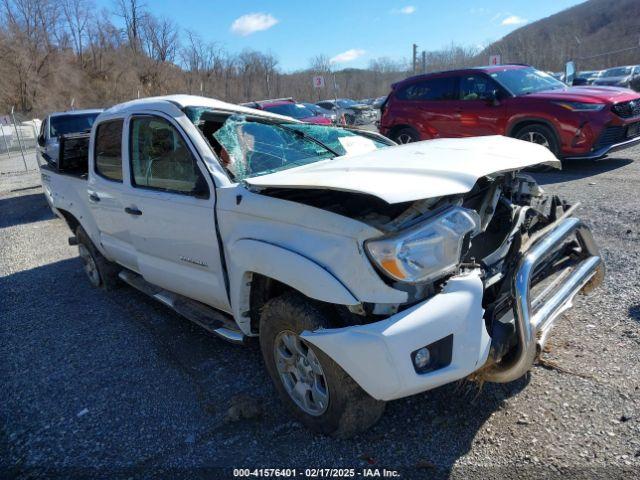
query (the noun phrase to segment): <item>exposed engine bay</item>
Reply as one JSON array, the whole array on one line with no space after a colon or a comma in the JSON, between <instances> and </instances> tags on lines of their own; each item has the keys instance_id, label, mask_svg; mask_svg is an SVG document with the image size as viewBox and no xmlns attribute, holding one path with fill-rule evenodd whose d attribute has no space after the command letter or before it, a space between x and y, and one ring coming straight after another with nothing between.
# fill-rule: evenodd
<instances>
[{"instance_id":1,"label":"exposed engine bay","mask_svg":"<svg viewBox=\"0 0 640 480\"><path fill-rule=\"evenodd\" d=\"M408 285L401 282L394 282L381 273L381 277L394 287L409 292L410 303L385 309L377 305L365 305L362 311L352 311L353 317L346 324L356 324L378 321L382 316L403 310L438 293L451 277L465 270L478 268L482 270L485 293L483 299L486 327L494 341L493 355L497 359L506 354L515 341L512 310L513 302L511 283L518 262L526 248L544 233L545 229L561 218L570 215L574 208L556 196L547 196L531 176L518 172L505 172L481 178L470 191L463 195L455 195L395 204L389 204L379 198L365 194L317 189L268 188L260 193L320 208L361 221L391 235L427 221L452 207L460 207L476 212L479 218L479 228L465 237L460 261L456 269L433 281ZM578 242L569 242L539 267L532 283L542 284L560 270L565 269L579 248Z\"/></svg>"}]
</instances>

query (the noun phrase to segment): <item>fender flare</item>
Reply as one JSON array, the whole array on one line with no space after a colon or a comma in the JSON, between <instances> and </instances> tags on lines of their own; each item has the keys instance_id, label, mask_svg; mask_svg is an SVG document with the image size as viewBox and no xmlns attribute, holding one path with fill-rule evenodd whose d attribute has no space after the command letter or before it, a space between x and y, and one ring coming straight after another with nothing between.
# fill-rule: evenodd
<instances>
[{"instance_id":1,"label":"fender flare","mask_svg":"<svg viewBox=\"0 0 640 480\"><path fill-rule=\"evenodd\" d=\"M308 297L325 302L342 305L356 305L360 303L344 284L327 269L304 255L275 244L257 239L243 238L233 243L229 249L230 277L230 286L231 300L234 317L239 326L247 333L250 329L250 319L245 314L249 309L250 275L254 273L260 274L278 281L300 292Z\"/></svg>"}]
</instances>

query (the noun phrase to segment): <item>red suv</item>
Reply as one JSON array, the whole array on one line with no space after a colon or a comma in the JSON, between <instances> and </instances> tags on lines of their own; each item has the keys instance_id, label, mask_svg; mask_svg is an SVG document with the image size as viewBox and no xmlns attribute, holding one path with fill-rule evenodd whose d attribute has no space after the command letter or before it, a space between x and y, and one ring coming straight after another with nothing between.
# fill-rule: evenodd
<instances>
[{"instance_id":1,"label":"red suv","mask_svg":"<svg viewBox=\"0 0 640 480\"><path fill-rule=\"evenodd\" d=\"M545 145L559 158L572 159L594 159L604 157L607 153L640 143L640 94L623 88L586 86L570 87L545 73L525 65L501 65L443 72L412 77L392 85L392 91L384 105L380 125L380 132L399 143L446 137L458 137L492 135L505 135Z\"/></svg>"}]
</instances>

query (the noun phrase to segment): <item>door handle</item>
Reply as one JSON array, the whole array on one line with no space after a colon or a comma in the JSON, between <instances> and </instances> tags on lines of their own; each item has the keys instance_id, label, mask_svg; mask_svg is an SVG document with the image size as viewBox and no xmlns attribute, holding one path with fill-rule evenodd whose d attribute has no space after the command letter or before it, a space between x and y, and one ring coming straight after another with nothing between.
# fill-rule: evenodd
<instances>
[{"instance_id":1,"label":"door handle","mask_svg":"<svg viewBox=\"0 0 640 480\"><path fill-rule=\"evenodd\" d=\"M134 207L125 207L124 210L127 213L131 215L139 216L142 215L142 211Z\"/></svg>"},{"instance_id":2,"label":"door handle","mask_svg":"<svg viewBox=\"0 0 640 480\"><path fill-rule=\"evenodd\" d=\"M101 200L99 196L95 193L89 193L89 197L90 201L94 202L98 202Z\"/></svg>"}]
</instances>

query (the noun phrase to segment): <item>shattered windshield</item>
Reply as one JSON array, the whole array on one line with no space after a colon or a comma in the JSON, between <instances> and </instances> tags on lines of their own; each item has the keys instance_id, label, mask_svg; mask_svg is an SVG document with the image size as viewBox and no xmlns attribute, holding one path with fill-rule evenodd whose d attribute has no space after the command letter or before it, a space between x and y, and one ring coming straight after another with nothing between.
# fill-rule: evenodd
<instances>
[{"instance_id":1,"label":"shattered windshield","mask_svg":"<svg viewBox=\"0 0 640 480\"><path fill-rule=\"evenodd\" d=\"M213 133L205 136L218 155L223 165L237 182L249 177L262 175L334 158L338 156L366 153L393 144L384 142L377 138L336 127L288 122L276 123L269 119L248 118L242 115L232 115ZM195 121L201 130L206 129L202 121Z\"/></svg>"}]
</instances>

